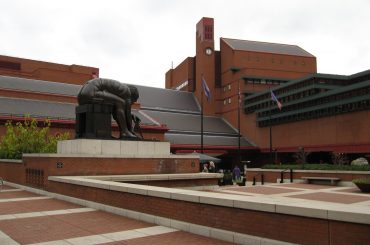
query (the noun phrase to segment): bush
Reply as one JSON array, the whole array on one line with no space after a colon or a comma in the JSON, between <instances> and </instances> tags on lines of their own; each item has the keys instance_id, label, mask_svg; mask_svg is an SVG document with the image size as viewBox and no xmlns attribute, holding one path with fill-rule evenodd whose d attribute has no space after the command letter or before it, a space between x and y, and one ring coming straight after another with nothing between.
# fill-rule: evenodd
<instances>
[{"instance_id":1,"label":"bush","mask_svg":"<svg viewBox=\"0 0 370 245\"><path fill-rule=\"evenodd\" d=\"M366 193L370 193L370 178L363 178L359 179L355 179L351 181L363 192Z\"/></svg>"},{"instance_id":2,"label":"bush","mask_svg":"<svg viewBox=\"0 0 370 245\"><path fill-rule=\"evenodd\" d=\"M4 159L19 159L22 157L22 153L56 153L57 149L57 140L64 140L70 138L68 133L59 134L55 135L49 135L49 129L51 124L49 120L45 120L43 127L39 128L36 119L28 117L25 117L23 122L17 122L14 126L11 121L7 121L5 125L6 129L5 135L1 138L0 145L0 158Z\"/></svg>"},{"instance_id":3,"label":"bush","mask_svg":"<svg viewBox=\"0 0 370 245\"><path fill-rule=\"evenodd\" d=\"M368 165L369 164L367 160L366 159L361 157L362 158L358 158L352 161L351 164L351 165L358 166Z\"/></svg>"},{"instance_id":4,"label":"bush","mask_svg":"<svg viewBox=\"0 0 370 245\"><path fill-rule=\"evenodd\" d=\"M353 179L352 182L356 184L365 184L370 185L370 178L362 178L360 179Z\"/></svg>"}]
</instances>

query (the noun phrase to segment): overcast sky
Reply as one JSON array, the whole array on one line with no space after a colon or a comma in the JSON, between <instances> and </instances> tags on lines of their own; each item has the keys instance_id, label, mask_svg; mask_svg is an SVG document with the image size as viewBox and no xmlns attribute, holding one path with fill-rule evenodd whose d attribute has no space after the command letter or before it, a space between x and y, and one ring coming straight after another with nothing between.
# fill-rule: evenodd
<instances>
[{"instance_id":1,"label":"overcast sky","mask_svg":"<svg viewBox=\"0 0 370 245\"><path fill-rule=\"evenodd\" d=\"M215 48L219 50L219 37L297 45L317 57L318 73L324 73L350 75L370 68L370 0L218 0L60 0L0 0L0 55L4 55L70 65L75 64L100 68L100 77L115 79L127 83L163 88L165 84L165 74L173 63L175 68L186 57L195 55L195 25L203 17L213 17L215 22Z\"/></svg>"}]
</instances>

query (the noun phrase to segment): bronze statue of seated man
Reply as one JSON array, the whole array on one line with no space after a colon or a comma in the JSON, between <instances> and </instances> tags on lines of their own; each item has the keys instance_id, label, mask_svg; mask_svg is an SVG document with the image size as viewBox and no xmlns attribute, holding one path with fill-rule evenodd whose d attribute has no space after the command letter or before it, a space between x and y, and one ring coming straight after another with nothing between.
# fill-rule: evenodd
<instances>
[{"instance_id":1,"label":"bronze statue of seated man","mask_svg":"<svg viewBox=\"0 0 370 245\"><path fill-rule=\"evenodd\" d=\"M118 81L110 79L95 78L87 82L81 89L78 94L78 104L81 105L94 103L96 100L109 103L113 105L113 110L112 114L113 118L117 123L119 128L120 134L120 138L124 138L126 137L133 138L137 138L133 130L132 122L131 105L138 100L139 96L138 89L134 86L121 83Z\"/></svg>"}]
</instances>

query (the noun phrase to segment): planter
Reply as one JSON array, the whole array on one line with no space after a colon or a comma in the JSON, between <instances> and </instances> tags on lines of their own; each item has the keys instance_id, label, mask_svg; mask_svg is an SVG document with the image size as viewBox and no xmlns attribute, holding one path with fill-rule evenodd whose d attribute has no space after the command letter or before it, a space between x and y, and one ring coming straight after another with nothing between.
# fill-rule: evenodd
<instances>
[{"instance_id":1,"label":"planter","mask_svg":"<svg viewBox=\"0 0 370 245\"><path fill-rule=\"evenodd\" d=\"M359 183L355 183L357 187L362 191L360 192L369 193L370 193L370 184Z\"/></svg>"},{"instance_id":2,"label":"planter","mask_svg":"<svg viewBox=\"0 0 370 245\"><path fill-rule=\"evenodd\" d=\"M354 179L352 182L362 191L360 192L369 193L370 193L370 179Z\"/></svg>"}]
</instances>

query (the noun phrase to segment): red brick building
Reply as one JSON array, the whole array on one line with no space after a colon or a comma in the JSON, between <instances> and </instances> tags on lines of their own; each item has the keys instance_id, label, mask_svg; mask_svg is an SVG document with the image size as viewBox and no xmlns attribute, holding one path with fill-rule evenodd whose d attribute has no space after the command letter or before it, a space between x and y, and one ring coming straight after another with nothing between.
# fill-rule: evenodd
<instances>
[{"instance_id":1,"label":"red brick building","mask_svg":"<svg viewBox=\"0 0 370 245\"><path fill-rule=\"evenodd\" d=\"M196 56L188 57L180 64L166 73L166 89L148 87L137 85L140 95L139 102L132 111L142 120L144 137L170 141L172 153L181 153L201 150L201 118L202 77L206 81L211 93L210 101L203 100L204 117L203 138L203 148L206 153L222 158L228 167L238 161L240 152L241 160L249 160L258 164L269 161L273 150L277 161L292 161L291 156L301 147L310 152L309 161L330 161L330 152L350 153L350 157L366 156L370 151L370 130L368 126L370 102L370 70L348 76L321 74L316 73L316 57L296 45L291 45L224 38L220 38L220 50L216 49L214 39L214 23L212 18L203 18L196 26ZM74 65L64 65L5 56L0 56L0 121L2 125L9 119L19 120L26 114L42 119L47 118L52 119L53 131L66 130L74 134L76 96L82 84L94 76L99 76L99 68ZM270 90L272 90L283 105L281 111L271 99ZM1 135L5 128L0 127ZM238 133L240 128L241 138Z\"/></svg>"},{"instance_id":2,"label":"red brick building","mask_svg":"<svg viewBox=\"0 0 370 245\"><path fill-rule=\"evenodd\" d=\"M311 155L314 160L328 160L328 154L320 154L332 152L349 153L364 155L370 152L370 129L366 126L369 119L369 78L370 70L349 76L343 76L323 74L317 74L316 57L296 45L291 45L224 38L220 38L220 50L215 50L214 39L214 22L212 18L202 18L196 26L196 56L187 58L175 68L169 70L166 74L166 88L176 89L193 92L199 101L201 101L202 86L201 85L202 77L206 80L212 94L211 103L204 103L204 114L220 116L230 123L235 129L239 128L242 135L250 142L257 146L263 152L275 151L279 158L290 155L285 153L295 153L301 146L307 151L316 153ZM276 103L271 100L270 89L274 92L283 105L281 110L277 108ZM239 95L241 95L242 105L238 107ZM244 154L244 159L249 157Z\"/></svg>"}]
</instances>

